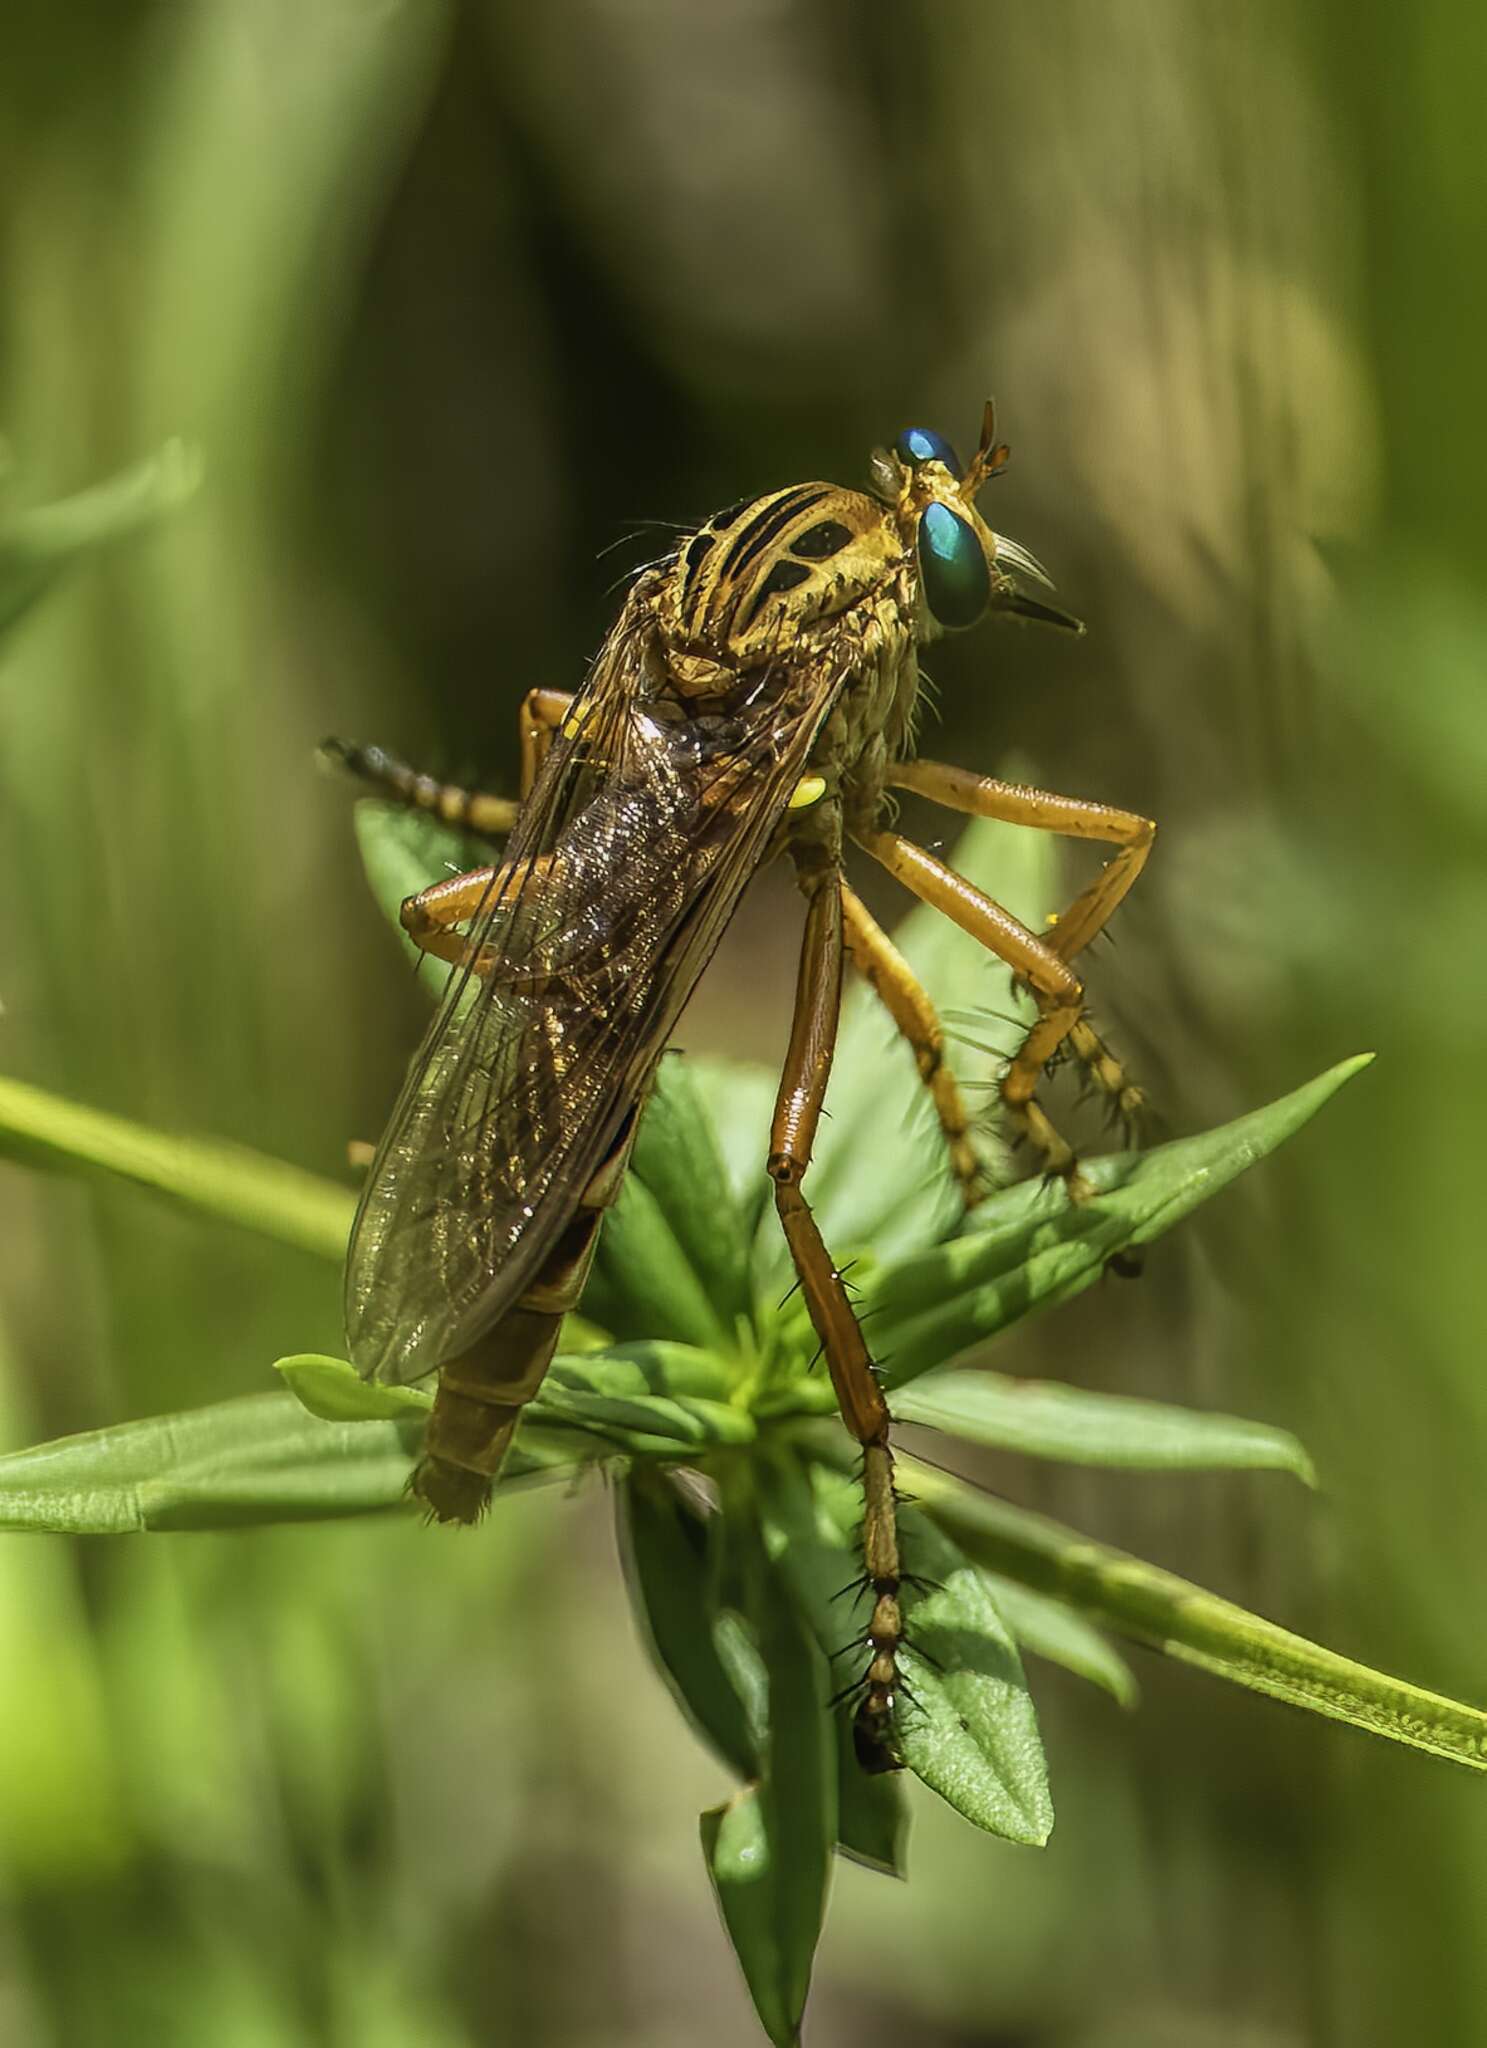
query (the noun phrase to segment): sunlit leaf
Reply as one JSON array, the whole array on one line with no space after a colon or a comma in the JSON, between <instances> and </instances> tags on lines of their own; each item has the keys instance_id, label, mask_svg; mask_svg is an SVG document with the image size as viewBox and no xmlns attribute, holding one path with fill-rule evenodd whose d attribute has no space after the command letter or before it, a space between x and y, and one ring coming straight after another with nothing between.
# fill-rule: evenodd
<instances>
[{"instance_id":1,"label":"sunlit leaf","mask_svg":"<svg viewBox=\"0 0 1487 2048\"><path fill-rule=\"evenodd\" d=\"M648 1190L707 1299L711 1320L726 1338L753 1307L745 1222L733 1196L716 1131L690 1060L680 1054L664 1058L640 1121L630 1174ZM761 1131L758 1162L762 1173L767 1136Z\"/></svg>"},{"instance_id":2,"label":"sunlit leaf","mask_svg":"<svg viewBox=\"0 0 1487 2048\"><path fill-rule=\"evenodd\" d=\"M298 1354L275 1361L275 1367L307 1412L319 1419L334 1422L398 1420L413 1411L426 1421L434 1399L431 1389L421 1386L392 1385L365 1380L348 1361L321 1354Z\"/></svg>"},{"instance_id":3,"label":"sunlit leaf","mask_svg":"<svg viewBox=\"0 0 1487 2048\"><path fill-rule=\"evenodd\" d=\"M1041 1845L1053 1826L1041 1741L1016 1647L980 1574L925 1517L911 1513L900 1517L906 1569L926 1581L926 1590L906 1593L909 1638L924 1654L905 1653L905 1669L918 1706L906 1700L899 1709L896 1729L905 1763L974 1824L1019 1843ZM860 1493L851 1482L816 1465L807 1480L787 1468L771 1472L764 1500L766 1538L777 1565L792 1582L828 1657L843 1651L862 1625L843 1595L860 1569L853 1543L861 1512Z\"/></svg>"},{"instance_id":4,"label":"sunlit leaf","mask_svg":"<svg viewBox=\"0 0 1487 2048\"><path fill-rule=\"evenodd\" d=\"M911 1485L939 1522L953 1530L964 1550L995 1571L1070 1605L1108 1627L1222 1678L1362 1730L1480 1771L1487 1770L1487 1711L1424 1690L1340 1656L1171 1574L1023 1510L986 1498L926 1467L914 1466Z\"/></svg>"},{"instance_id":5,"label":"sunlit leaf","mask_svg":"<svg viewBox=\"0 0 1487 2048\"><path fill-rule=\"evenodd\" d=\"M1109 1693L1121 1705L1128 1708L1136 1705L1140 1691L1133 1671L1112 1644L1076 1611L998 1574L985 1572L994 1605L1021 1650L1057 1664Z\"/></svg>"},{"instance_id":6,"label":"sunlit leaf","mask_svg":"<svg viewBox=\"0 0 1487 2048\"><path fill-rule=\"evenodd\" d=\"M849 988L811 1183L811 1197L829 1244L844 1256L871 1242L880 1257L903 1256L933 1243L955 1224L960 1212L938 1123L908 1047L874 995L854 976ZM1008 969L942 913L917 904L893 927L892 938L941 1011L1006 1009L1011 1001ZM1048 835L978 819L964 826L949 857L957 871L1013 910L1037 921L1051 905L1056 848ZM951 1064L963 1082L983 1081L998 1063L979 1050L951 1042ZM1015 1036L1008 1028L987 1020L976 1035L985 1039ZM990 1157L1001 1159L1000 1145L991 1142Z\"/></svg>"},{"instance_id":7,"label":"sunlit leaf","mask_svg":"<svg viewBox=\"0 0 1487 2048\"><path fill-rule=\"evenodd\" d=\"M176 1528L207 1528L341 1516L396 1507L402 1500L423 1423L331 1424L310 1417L295 1397L287 1392L252 1396L73 1436L0 1458L0 1527L105 1534Z\"/></svg>"},{"instance_id":8,"label":"sunlit leaf","mask_svg":"<svg viewBox=\"0 0 1487 2048\"><path fill-rule=\"evenodd\" d=\"M1094 1190L1089 1199L1072 1204L1062 1184L1037 1180L1018 1183L978 1208L966 1234L879 1270L865 1285L865 1306L878 1311L875 1340L888 1382L897 1386L953 1359L1033 1311L1071 1297L1100 1277L1115 1251L1155 1239L1301 1128L1345 1082L1369 1063L1372 1055L1360 1055L1341 1063L1282 1099L1222 1127L1142 1153L1098 1156L1083 1162L1082 1171Z\"/></svg>"},{"instance_id":9,"label":"sunlit leaf","mask_svg":"<svg viewBox=\"0 0 1487 2048\"><path fill-rule=\"evenodd\" d=\"M989 1371L936 1371L897 1391L892 1403L895 1416L981 1444L1022 1454L1079 1464L1154 1469L1252 1468L1286 1470L1314 1485L1316 1475L1302 1446L1289 1432L1270 1425L1123 1396L1094 1393L1057 1383L1021 1381Z\"/></svg>"}]
</instances>

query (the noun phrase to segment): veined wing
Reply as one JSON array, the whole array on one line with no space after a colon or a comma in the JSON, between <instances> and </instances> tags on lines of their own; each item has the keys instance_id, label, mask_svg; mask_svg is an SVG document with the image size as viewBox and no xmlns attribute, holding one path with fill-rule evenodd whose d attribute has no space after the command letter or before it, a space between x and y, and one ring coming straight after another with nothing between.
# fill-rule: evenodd
<instances>
[{"instance_id":1,"label":"veined wing","mask_svg":"<svg viewBox=\"0 0 1487 2048\"><path fill-rule=\"evenodd\" d=\"M375 1157L354 1226L347 1270L346 1317L352 1356L365 1377L401 1382L420 1378L469 1348L523 1292L618 1134L782 814L850 663L839 655L755 668L717 698L682 698L663 667L648 615L632 596L523 809L501 869L472 925L465 963L454 970Z\"/></svg>"}]
</instances>

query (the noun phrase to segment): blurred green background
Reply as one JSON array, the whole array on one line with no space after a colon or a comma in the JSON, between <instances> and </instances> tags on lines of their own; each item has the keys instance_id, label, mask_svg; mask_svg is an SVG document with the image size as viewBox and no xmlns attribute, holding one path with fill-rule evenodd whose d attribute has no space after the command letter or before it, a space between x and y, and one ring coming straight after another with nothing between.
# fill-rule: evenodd
<instances>
[{"instance_id":1,"label":"blurred green background","mask_svg":"<svg viewBox=\"0 0 1487 2048\"><path fill-rule=\"evenodd\" d=\"M1320 1501L1268 1479L992 1471L997 1486L1418 1683L1485 1703L1487 1261L1480 1250L1487 952L1487 608L1482 595L1486 15L1461 0L1422 5L953 0L879 8L790 0L574 0L544 9L417 0L10 0L0 32L0 418L13 503L61 496L184 434L207 451L206 488L171 525L84 568L15 631L0 661L0 1069L166 1128L222 1133L343 1176L347 1139L374 1137L425 1010L359 879L345 791L314 773L314 744L335 730L510 788L521 689L575 683L612 610L614 578L655 547L640 528L810 475L857 482L871 443L920 420L968 443L990 388L1015 455L990 516L1049 562L1088 639L986 629L935 651L944 755L1136 807L1161 821L1157 854L1090 976L1096 1009L1179 1131L1229 1116L1364 1046L1382 1058L1301 1142L1155 1258L1140 1287L1110 1283L1000 1347L1001 1367L1260 1414L1299 1429L1324 1474ZM602 1485L510 1501L469 1541L400 1521L228 1536L0 1545L0 2044L751 2043L757 2035L700 1870L694 1815L725 1790L629 1634ZM1145 1659L1138 1716L1036 1668L1060 1821L1043 1856L986 1841L922 1795L908 1887L841 1867L807 2028L813 2042L1220 2048L1487 2042L1487 1804L1475 1780ZM0 1431L8 1445L260 1388L275 1355L339 1345L337 1292L323 1266L143 1199L0 1168ZM795 941L783 884L761 878L684 1029L686 1044L769 1057L782 1046Z\"/></svg>"}]
</instances>

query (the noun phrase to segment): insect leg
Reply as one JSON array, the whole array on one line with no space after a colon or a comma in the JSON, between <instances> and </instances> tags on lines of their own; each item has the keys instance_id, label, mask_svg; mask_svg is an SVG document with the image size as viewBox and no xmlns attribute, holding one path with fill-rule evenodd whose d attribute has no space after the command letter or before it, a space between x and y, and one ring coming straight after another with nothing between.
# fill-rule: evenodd
<instances>
[{"instance_id":1,"label":"insect leg","mask_svg":"<svg viewBox=\"0 0 1487 2048\"><path fill-rule=\"evenodd\" d=\"M404 933L423 952L458 966L465 963L470 942L457 928L475 918L502 891L512 868L487 866L436 883L404 901L399 914ZM551 866L552 855L534 857L523 864L523 878L541 879ZM478 958L473 964L476 972L482 971Z\"/></svg>"},{"instance_id":2,"label":"insect leg","mask_svg":"<svg viewBox=\"0 0 1487 2048\"><path fill-rule=\"evenodd\" d=\"M1047 1172L1064 1175L1074 1199L1087 1192L1078 1177L1075 1156L1036 1101L1036 1086L1042 1070L1083 1016L1083 986L1065 960L1003 908L915 843L892 831L863 833L859 842L914 894L946 915L1005 962L1029 985L1041 1012L1001 1080L1001 1099L1016 1128L1037 1148Z\"/></svg>"},{"instance_id":3,"label":"insect leg","mask_svg":"<svg viewBox=\"0 0 1487 2048\"><path fill-rule=\"evenodd\" d=\"M778 1213L814 1329L821 1344L844 1421L864 1451L864 1571L875 1602L866 1634L871 1653L853 1729L857 1755L866 1770L883 1771L899 1767L892 1731L898 1689L898 1652L903 1636L900 1597L901 1578L887 1406L849 1297L802 1191L832 1063L839 1018L843 954L842 878L838 861L829 858L819 866L801 867L800 880L808 901L791 1035L772 1124L769 1168Z\"/></svg>"},{"instance_id":4,"label":"insect leg","mask_svg":"<svg viewBox=\"0 0 1487 2048\"><path fill-rule=\"evenodd\" d=\"M519 713L519 730L521 757L521 795L523 802L530 793L555 732L561 727L574 701L573 694L535 687L525 695Z\"/></svg>"},{"instance_id":5,"label":"insect leg","mask_svg":"<svg viewBox=\"0 0 1487 2048\"><path fill-rule=\"evenodd\" d=\"M1053 952L1070 961L1098 935L1140 875L1156 836L1155 822L1125 809L1014 784L934 761L918 760L902 764L891 777L895 786L910 789L947 808L1072 837L1114 844L1121 849L1053 925L1045 940ZM1069 1032L1068 1045L1128 1124L1138 1118L1146 1098L1083 1017Z\"/></svg>"},{"instance_id":6,"label":"insect leg","mask_svg":"<svg viewBox=\"0 0 1487 2048\"><path fill-rule=\"evenodd\" d=\"M1135 882L1146 861L1157 831L1153 821L1116 807L1013 784L935 761L915 760L901 764L890 777L893 786L914 790L945 808L1074 837L1113 844L1122 849L1059 918L1047 942L1065 961L1073 958L1098 934Z\"/></svg>"},{"instance_id":7,"label":"insect leg","mask_svg":"<svg viewBox=\"0 0 1487 2048\"><path fill-rule=\"evenodd\" d=\"M515 801L459 786L420 772L377 747L330 738L320 748L322 758L334 762L390 798L410 808L431 813L449 825L483 837L504 837L512 829L519 806Z\"/></svg>"},{"instance_id":8,"label":"insect leg","mask_svg":"<svg viewBox=\"0 0 1487 2048\"><path fill-rule=\"evenodd\" d=\"M980 1167L969 1138L970 1123L956 1078L944 1058L943 1030L930 998L905 960L853 890L843 882L841 890L845 941L857 968L883 1004L913 1052L920 1077L930 1094L949 1152L951 1165L965 1208L974 1207L985 1194Z\"/></svg>"}]
</instances>

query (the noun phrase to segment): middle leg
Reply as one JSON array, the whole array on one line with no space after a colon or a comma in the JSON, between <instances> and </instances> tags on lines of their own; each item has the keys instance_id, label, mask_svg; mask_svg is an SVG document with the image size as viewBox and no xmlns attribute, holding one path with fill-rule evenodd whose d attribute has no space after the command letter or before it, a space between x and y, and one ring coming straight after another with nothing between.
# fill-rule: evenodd
<instances>
[{"instance_id":1,"label":"middle leg","mask_svg":"<svg viewBox=\"0 0 1487 2048\"><path fill-rule=\"evenodd\" d=\"M821 1345L844 1422L863 1451L865 1575L874 1603L866 1634L870 1656L853 1725L855 1750L863 1768L876 1773L899 1768L894 1731L902 1640L901 1575L887 1405L841 1275L827 1249L802 1190L832 1063L839 1017L843 958L843 891L839 860L830 856L819 865L799 868L808 903L791 1034L772 1127L768 1167L777 1209L813 1327Z\"/></svg>"},{"instance_id":2,"label":"middle leg","mask_svg":"<svg viewBox=\"0 0 1487 2048\"><path fill-rule=\"evenodd\" d=\"M945 1060L943 1031L932 1001L907 962L850 886L843 883L841 891L845 940L856 967L883 1004L912 1051L921 1079L930 1095L950 1157L951 1168L966 1210L978 1205L986 1192L980 1165L970 1139L970 1122L956 1078Z\"/></svg>"},{"instance_id":3,"label":"middle leg","mask_svg":"<svg viewBox=\"0 0 1487 2048\"><path fill-rule=\"evenodd\" d=\"M897 832L877 830L863 833L859 843L920 899L943 913L1009 965L1032 991L1040 1012L1001 1080L1001 1099L1016 1130L1033 1144L1048 1172L1063 1175L1075 1200L1087 1194L1072 1150L1056 1130L1036 1099L1037 1080L1083 1016L1083 988L1067 961L998 904L929 853Z\"/></svg>"}]
</instances>

